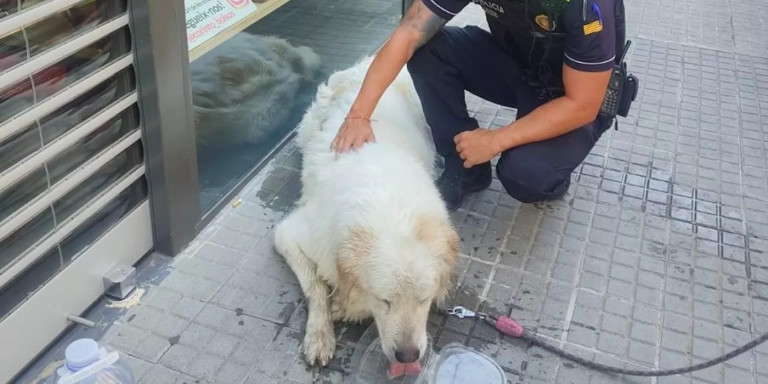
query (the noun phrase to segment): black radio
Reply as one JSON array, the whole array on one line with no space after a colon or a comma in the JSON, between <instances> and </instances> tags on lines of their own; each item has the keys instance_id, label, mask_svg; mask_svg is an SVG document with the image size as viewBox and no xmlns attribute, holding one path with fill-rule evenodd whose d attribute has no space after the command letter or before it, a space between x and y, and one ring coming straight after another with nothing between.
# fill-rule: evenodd
<instances>
[{"instance_id":1,"label":"black radio","mask_svg":"<svg viewBox=\"0 0 768 384\"><path fill-rule=\"evenodd\" d=\"M617 116L618 114L624 83L625 76L620 66L616 66L613 70L611 75L609 84L600 111L603 116L611 118Z\"/></svg>"},{"instance_id":2,"label":"black radio","mask_svg":"<svg viewBox=\"0 0 768 384\"><path fill-rule=\"evenodd\" d=\"M632 103L636 99L639 84L638 79L632 74L628 73L626 62L623 61L632 41L627 41L624 49L618 61L618 64L614 66L605 96L601 106L599 115L602 119L607 120L615 119L618 116L627 117ZM615 127L618 127L616 120Z\"/></svg>"}]
</instances>

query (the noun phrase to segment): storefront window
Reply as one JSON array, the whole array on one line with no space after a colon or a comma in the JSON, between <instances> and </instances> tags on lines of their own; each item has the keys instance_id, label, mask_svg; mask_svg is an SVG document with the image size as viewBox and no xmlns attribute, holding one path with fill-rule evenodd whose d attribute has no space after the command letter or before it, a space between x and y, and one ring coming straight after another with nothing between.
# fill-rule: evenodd
<instances>
[{"instance_id":1,"label":"storefront window","mask_svg":"<svg viewBox=\"0 0 768 384\"><path fill-rule=\"evenodd\" d=\"M206 212L218 202L297 125L315 94L318 85L335 71L352 65L363 57L372 53L383 43L400 18L402 2L384 0L186 0L188 45L190 49L190 69L198 152L201 209Z\"/></svg>"},{"instance_id":2,"label":"storefront window","mask_svg":"<svg viewBox=\"0 0 768 384\"><path fill-rule=\"evenodd\" d=\"M41 68L36 67L0 90L0 229L0 275L10 273L14 280L0 287L0 320L60 271L96 240L146 199L147 190L144 178L139 178L127 189L116 191L117 183L138 170L144 162L142 143L139 138L139 108L133 105L121 111L105 112L135 91L134 68L126 64L121 67L113 66L131 50L131 35L127 26L96 37L89 44L67 51L63 45L126 12L126 0L80 0L70 7L0 37L0 72L15 70L55 48L65 51L64 57L48 62ZM43 0L0 0L0 18L37 6L46 7L52 4ZM100 82L89 85L85 81L99 73L108 73ZM29 261L27 269L12 269ZM117 196L101 203L103 196ZM91 215L86 208L98 210Z\"/></svg>"}]
</instances>

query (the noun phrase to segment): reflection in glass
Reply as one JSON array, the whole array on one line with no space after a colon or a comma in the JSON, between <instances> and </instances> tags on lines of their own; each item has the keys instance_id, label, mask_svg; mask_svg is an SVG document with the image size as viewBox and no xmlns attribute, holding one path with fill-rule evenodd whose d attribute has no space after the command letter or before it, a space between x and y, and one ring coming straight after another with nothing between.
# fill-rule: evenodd
<instances>
[{"instance_id":1,"label":"reflection in glass","mask_svg":"<svg viewBox=\"0 0 768 384\"><path fill-rule=\"evenodd\" d=\"M73 145L47 162L51 185L54 185L73 171L117 141L127 133L136 128L136 113L135 109L129 109L111 120L83 139Z\"/></svg>"},{"instance_id":2,"label":"reflection in glass","mask_svg":"<svg viewBox=\"0 0 768 384\"><path fill-rule=\"evenodd\" d=\"M0 38L0 72L11 68L27 59L26 45L22 31L20 30ZM0 3L0 13L3 7Z\"/></svg>"},{"instance_id":3,"label":"reflection in glass","mask_svg":"<svg viewBox=\"0 0 768 384\"><path fill-rule=\"evenodd\" d=\"M60 270L61 264L61 258L58 247L55 247L46 254L34 265L18 278L10 282L0 289L0 322L17 307L33 294L46 282L56 274Z\"/></svg>"},{"instance_id":4,"label":"reflection in glass","mask_svg":"<svg viewBox=\"0 0 768 384\"><path fill-rule=\"evenodd\" d=\"M18 12L18 0L0 0L0 20L17 12Z\"/></svg>"},{"instance_id":5,"label":"reflection in glass","mask_svg":"<svg viewBox=\"0 0 768 384\"><path fill-rule=\"evenodd\" d=\"M124 29L111 34L89 46L33 75L32 80L28 78L0 92L0 123L32 106L43 101L57 92L94 72L117 59L126 50L119 48L129 44L128 32ZM56 111L53 115L60 115L64 109L70 109L77 108L85 110L96 111L95 105L81 105L83 96ZM132 71L124 69L119 76L123 80L133 85ZM94 93L105 92L104 88L89 91L85 97L95 97ZM118 80L110 79L104 83L114 86ZM79 120L66 125L72 127L83 120ZM106 101L107 97L103 97L101 101Z\"/></svg>"},{"instance_id":6,"label":"reflection in glass","mask_svg":"<svg viewBox=\"0 0 768 384\"><path fill-rule=\"evenodd\" d=\"M78 227L76 231L61 242L61 249L63 260L65 265L74 259L102 235L140 204L145 201L148 193L146 180L142 177L121 193L97 214Z\"/></svg>"},{"instance_id":7,"label":"reflection in glass","mask_svg":"<svg viewBox=\"0 0 768 384\"><path fill-rule=\"evenodd\" d=\"M193 94L194 114L198 144L199 170L202 210L208 210L289 130L288 125L295 124L297 115L293 107L296 102L301 100L299 93L300 88L310 86L316 75L320 62L319 58L310 48L296 47L281 39L240 33L190 64Z\"/></svg>"},{"instance_id":8,"label":"reflection in glass","mask_svg":"<svg viewBox=\"0 0 768 384\"><path fill-rule=\"evenodd\" d=\"M47 237L55 227L55 223L51 209L46 209L26 224L18 228L8 237L0 241L0 271L2 271L23 254L34 244L38 241Z\"/></svg>"},{"instance_id":9,"label":"reflection in glass","mask_svg":"<svg viewBox=\"0 0 768 384\"><path fill-rule=\"evenodd\" d=\"M64 59L33 75L37 102L41 101L117 59L125 50L116 48L129 43L127 30L121 29Z\"/></svg>"},{"instance_id":10,"label":"reflection in glass","mask_svg":"<svg viewBox=\"0 0 768 384\"><path fill-rule=\"evenodd\" d=\"M4 141L0 142L0 173L5 171L18 162L41 148L42 144L39 131L36 124L29 126L18 133L8 138Z\"/></svg>"},{"instance_id":11,"label":"reflection in glass","mask_svg":"<svg viewBox=\"0 0 768 384\"><path fill-rule=\"evenodd\" d=\"M303 82L314 79L321 60L310 48L293 46L283 39L242 33L233 37L225 43L191 64L191 77L193 85L196 126L200 127L197 134L198 145L204 148L226 147L243 144L259 144L290 115L290 107L293 103Z\"/></svg>"},{"instance_id":12,"label":"reflection in glass","mask_svg":"<svg viewBox=\"0 0 768 384\"><path fill-rule=\"evenodd\" d=\"M33 105L35 100L33 86L31 80L27 78L0 91L0 122L2 122Z\"/></svg>"},{"instance_id":13,"label":"reflection in glass","mask_svg":"<svg viewBox=\"0 0 768 384\"><path fill-rule=\"evenodd\" d=\"M99 170L84 181L76 188L65 195L59 200L52 205L56 214L57 222L62 222L67 219L123 176L134 169L141 164L142 160L141 151L139 141L100 168Z\"/></svg>"},{"instance_id":14,"label":"reflection in glass","mask_svg":"<svg viewBox=\"0 0 768 384\"><path fill-rule=\"evenodd\" d=\"M125 7L122 3L119 8L113 6L114 2L101 0L86 0L66 10L55 14L25 28L29 46L30 55L34 56L71 38L75 35L103 23L125 11Z\"/></svg>"},{"instance_id":15,"label":"reflection in glass","mask_svg":"<svg viewBox=\"0 0 768 384\"><path fill-rule=\"evenodd\" d=\"M49 1L51 0L17 0L20 4L22 9L26 9L31 8L45 2Z\"/></svg>"},{"instance_id":16,"label":"reflection in glass","mask_svg":"<svg viewBox=\"0 0 768 384\"><path fill-rule=\"evenodd\" d=\"M133 107L119 115L82 140L47 162L48 169L41 167L14 185L0 192L0 222L8 217L48 188L49 184L53 185L80 166L87 160L110 145L125 134L137 126L138 111ZM46 145L93 115L123 95L117 93L118 83L122 80L118 77L109 80L41 120L42 136ZM20 158L24 158L40 148L40 134L33 126L0 144L0 170L11 165ZM123 72L123 81L126 81L127 72Z\"/></svg>"},{"instance_id":17,"label":"reflection in glass","mask_svg":"<svg viewBox=\"0 0 768 384\"><path fill-rule=\"evenodd\" d=\"M222 43L190 64L197 143L201 209L205 213L216 204L297 125L313 98L319 83L326 80L329 74L352 65L363 57L373 53L383 42L400 19L401 3L397 1L359 0L291 0L240 33ZM258 4L267 4L273 0L264 0Z\"/></svg>"},{"instance_id":18,"label":"reflection in glass","mask_svg":"<svg viewBox=\"0 0 768 384\"><path fill-rule=\"evenodd\" d=\"M48 188L48 181L46 171L44 167L40 167L19 181L0 192L0 222L11 216L14 212L31 201L37 196Z\"/></svg>"},{"instance_id":19,"label":"reflection in glass","mask_svg":"<svg viewBox=\"0 0 768 384\"><path fill-rule=\"evenodd\" d=\"M92 117L101 110L127 94L127 90L132 88L124 88L122 92L118 91L119 82L124 81L131 81L125 78L129 75L126 70L117 76L118 77L107 80L96 87L50 114L40 121L43 140L44 145L47 145L82 122Z\"/></svg>"}]
</instances>

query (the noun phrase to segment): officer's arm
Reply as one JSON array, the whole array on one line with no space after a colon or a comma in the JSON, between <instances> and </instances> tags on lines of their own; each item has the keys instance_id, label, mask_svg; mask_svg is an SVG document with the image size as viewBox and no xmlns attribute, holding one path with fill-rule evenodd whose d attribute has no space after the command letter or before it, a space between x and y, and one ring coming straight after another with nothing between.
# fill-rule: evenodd
<instances>
[{"instance_id":1,"label":"officer's arm","mask_svg":"<svg viewBox=\"0 0 768 384\"><path fill-rule=\"evenodd\" d=\"M503 130L501 143L502 151L513 147L554 138L584 126L596 119L603 101L616 57L615 4L614 0L571 1L563 15L567 36L565 42L563 73L563 80L565 95L545 104Z\"/></svg>"},{"instance_id":2,"label":"officer's arm","mask_svg":"<svg viewBox=\"0 0 768 384\"><path fill-rule=\"evenodd\" d=\"M563 79L565 90L565 96L553 100L541 106L517 121L499 131L501 151L526 144L545 140L560 136L585 125L595 120L597 116L606 92L611 73L611 70L599 72L588 72L576 70L565 65L563 71Z\"/></svg>"},{"instance_id":3,"label":"officer's arm","mask_svg":"<svg viewBox=\"0 0 768 384\"><path fill-rule=\"evenodd\" d=\"M381 97L387 88L394 80L416 50L422 46L428 41L446 24L446 20L427 8L422 1L415 1L401 23L376 55L369 69L357 98L351 108L350 115L370 117Z\"/></svg>"},{"instance_id":4,"label":"officer's arm","mask_svg":"<svg viewBox=\"0 0 768 384\"><path fill-rule=\"evenodd\" d=\"M392 36L392 40L400 40L409 47L409 59L415 51L427 42L446 24L447 20L439 16L429 9L425 5L422 1L416 1Z\"/></svg>"},{"instance_id":5,"label":"officer's arm","mask_svg":"<svg viewBox=\"0 0 768 384\"><path fill-rule=\"evenodd\" d=\"M574 115L570 121L580 127L585 125L595 120L598 115L606 93L612 70L597 72L589 72L579 71L571 68L567 65L563 65L563 79L565 91L565 98L572 108Z\"/></svg>"}]
</instances>

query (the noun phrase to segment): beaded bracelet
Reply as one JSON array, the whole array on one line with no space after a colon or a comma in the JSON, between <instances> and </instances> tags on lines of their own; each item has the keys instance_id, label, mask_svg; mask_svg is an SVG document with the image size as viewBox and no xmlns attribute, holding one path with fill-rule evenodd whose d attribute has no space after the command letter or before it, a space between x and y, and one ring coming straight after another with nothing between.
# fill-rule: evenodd
<instances>
[{"instance_id":1,"label":"beaded bracelet","mask_svg":"<svg viewBox=\"0 0 768 384\"><path fill-rule=\"evenodd\" d=\"M357 119L364 120L370 122L373 120L369 118L361 115L349 115L345 117L345 120L350 120Z\"/></svg>"}]
</instances>

